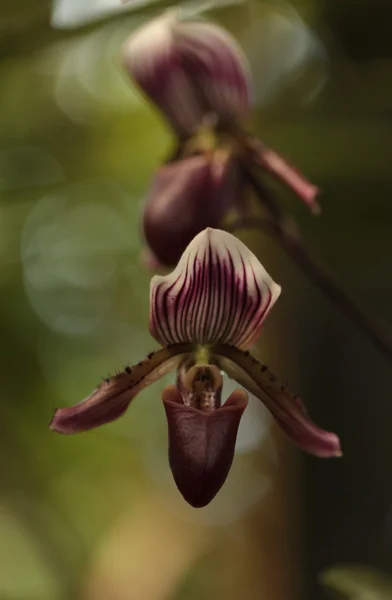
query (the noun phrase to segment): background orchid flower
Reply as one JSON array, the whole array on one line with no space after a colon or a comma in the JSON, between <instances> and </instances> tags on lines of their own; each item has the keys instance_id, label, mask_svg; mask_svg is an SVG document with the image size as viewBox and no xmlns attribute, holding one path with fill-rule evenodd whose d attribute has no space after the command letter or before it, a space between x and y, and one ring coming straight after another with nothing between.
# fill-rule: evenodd
<instances>
[{"instance_id":1,"label":"background orchid flower","mask_svg":"<svg viewBox=\"0 0 392 600\"><path fill-rule=\"evenodd\" d=\"M318 456L340 456L340 445L336 435L319 429L309 418L300 400L279 383L267 368L249 354L248 349L259 338L264 320L280 293L280 287L272 280L258 260L243 243L230 234L219 230L206 229L197 236L187 248L175 270L167 276L156 276L151 280L150 301L150 333L162 345L162 349L152 353L142 362L103 382L87 399L73 407L56 410L50 428L61 433L76 433L102 425L120 417L140 391L172 370L177 370L177 383L165 388L162 393L169 431L169 461L176 484L186 500L195 507L208 504L223 485L232 463L239 422L247 404L247 393L240 389L235 390L222 406L222 370L265 404L285 433L304 450Z\"/></svg>"},{"instance_id":2,"label":"background orchid flower","mask_svg":"<svg viewBox=\"0 0 392 600\"><path fill-rule=\"evenodd\" d=\"M197 132L207 116L211 114L220 122L228 124L247 115L250 105L250 95L251 78L247 61L236 41L222 28L206 20L181 19L179 9L170 9L141 27L125 42L122 55L122 62L125 69L145 93L166 116L176 133L181 137L189 137Z\"/></svg>"},{"instance_id":3,"label":"background orchid flower","mask_svg":"<svg viewBox=\"0 0 392 600\"><path fill-rule=\"evenodd\" d=\"M244 170L243 165L258 171L266 171L289 187L316 213L320 210L315 200L318 189L277 153L243 131L243 123L251 110L253 85L249 64L235 39L222 28L205 20L181 19L179 11L171 9L137 30L126 42L123 49L122 62L125 69L146 95L166 117L179 139L179 149L172 168L163 167L164 175L159 171L150 191L143 221L145 238L158 262L165 266L174 266L194 235L207 227L224 227L224 218L234 206L244 214L246 181L241 182L241 188L232 193L225 185L211 185L199 175L198 180L200 196L206 200L195 215L195 194L186 183L191 173L196 177L194 154L198 155L201 162L211 162L211 171L216 163L211 157L217 152L223 152L237 172ZM181 215L169 225L167 215L159 227L151 227L151 216L165 213ZM193 226L182 228L182 223L189 212L194 214ZM172 245L170 253L159 251ZM164 188L159 185L163 178ZM185 183L180 188L179 180Z\"/></svg>"},{"instance_id":4,"label":"background orchid flower","mask_svg":"<svg viewBox=\"0 0 392 600\"><path fill-rule=\"evenodd\" d=\"M219 227L225 215L232 206L240 203L242 188L241 172L229 153L216 152L208 154L191 156L160 167L154 177L143 211L143 228L146 241L151 252L156 258L158 265L172 265L177 263L179 258L188 244L198 233L207 227Z\"/></svg>"}]
</instances>

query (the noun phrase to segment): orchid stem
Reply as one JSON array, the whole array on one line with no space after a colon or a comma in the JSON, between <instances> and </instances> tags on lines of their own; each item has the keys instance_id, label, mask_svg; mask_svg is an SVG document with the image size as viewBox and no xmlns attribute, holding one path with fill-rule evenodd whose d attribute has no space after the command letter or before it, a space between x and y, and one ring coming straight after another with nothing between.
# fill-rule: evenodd
<instances>
[{"instance_id":1,"label":"orchid stem","mask_svg":"<svg viewBox=\"0 0 392 600\"><path fill-rule=\"evenodd\" d=\"M296 229L294 222L283 218L282 212L277 218L277 208L271 211L268 206L271 202L271 193L268 197L268 204L264 204L265 189L263 184L259 185L258 179L251 170L247 170L248 180L257 196L271 215L270 218L242 217L230 225L230 231L232 232L241 228L252 228L261 229L275 241L296 263L302 271L337 308L362 331L385 356L392 362L392 339L385 331L385 326L379 322L342 289L326 271L323 267L318 264L304 246Z\"/></svg>"}]
</instances>

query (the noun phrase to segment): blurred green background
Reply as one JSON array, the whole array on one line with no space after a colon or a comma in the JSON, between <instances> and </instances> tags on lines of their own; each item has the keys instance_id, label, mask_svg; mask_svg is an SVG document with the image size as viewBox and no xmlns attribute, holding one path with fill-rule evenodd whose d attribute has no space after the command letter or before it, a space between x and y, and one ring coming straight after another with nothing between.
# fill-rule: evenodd
<instances>
[{"instance_id":1,"label":"blurred green background","mask_svg":"<svg viewBox=\"0 0 392 600\"><path fill-rule=\"evenodd\" d=\"M166 425L160 397L161 382L145 391L120 421L90 433L68 438L51 433L47 427L54 409L83 399L104 376L140 359L157 346L147 333L149 274L141 264L140 207L155 168L170 150L173 139L155 111L145 104L120 71L117 59L122 42L139 23L157 13L163 5L141 6L119 13L115 1L2 0L0 7L0 317L1 360L0 481L0 600L286 600L338 598L385 600L392 599L392 437L391 366L372 346L298 271L297 267L270 242L255 233L244 237L284 292L266 325L259 350L262 359L295 390L300 391L316 422L341 436L344 458L326 461L302 455L276 429L261 405L253 400L241 426L234 465L225 486L209 507L196 510L187 506L175 488L168 466ZM250 59L255 79L257 105L251 126L264 141L290 158L322 189L323 216L314 219L292 195L276 185L283 205L296 216L307 244L346 289L392 327L392 179L391 170L392 104L392 4L385 1L298 0L290 5L279 2L251 2L222 7L210 14L237 36Z\"/></svg>"}]
</instances>

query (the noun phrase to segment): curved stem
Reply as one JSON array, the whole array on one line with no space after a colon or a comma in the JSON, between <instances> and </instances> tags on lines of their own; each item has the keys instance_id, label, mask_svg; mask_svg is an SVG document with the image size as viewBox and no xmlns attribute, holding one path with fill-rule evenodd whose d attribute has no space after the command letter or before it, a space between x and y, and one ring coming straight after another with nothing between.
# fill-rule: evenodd
<instances>
[{"instance_id":1,"label":"curved stem","mask_svg":"<svg viewBox=\"0 0 392 600\"><path fill-rule=\"evenodd\" d=\"M311 255L303 244L293 221L284 219L283 216L276 218L276 209L272 213L263 201L265 191L264 185L260 185L257 177L250 169L246 169L248 180L257 196L271 215L269 218L242 217L230 225L230 231L234 232L240 228L253 228L261 230L271 237L296 263L302 271L337 308L362 331L383 354L392 362L392 338L385 330L385 326L372 316L365 308L360 305L346 292L340 286ZM269 194L269 204L271 201L271 194Z\"/></svg>"}]
</instances>

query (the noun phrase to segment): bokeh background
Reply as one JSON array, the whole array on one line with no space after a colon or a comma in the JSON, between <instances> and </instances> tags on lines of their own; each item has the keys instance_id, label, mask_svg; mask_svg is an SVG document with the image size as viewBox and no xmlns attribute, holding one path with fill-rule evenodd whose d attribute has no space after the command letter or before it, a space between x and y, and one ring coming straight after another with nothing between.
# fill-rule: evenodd
<instances>
[{"instance_id":1,"label":"bokeh background","mask_svg":"<svg viewBox=\"0 0 392 600\"><path fill-rule=\"evenodd\" d=\"M316 423L341 435L344 458L325 461L301 454L284 439L258 401L253 399L241 426L233 468L222 491L205 510L186 506L172 480L167 460L167 434L159 383L144 392L120 421L84 435L64 438L48 431L48 423L55 408L80 401L107 374L139 360L156 346L147 330L149 274L141 264L140 208L154 170L171 149L172 137L157 113L144 102L119 68L118 55L123 40L138 25L162 10L163 3L119 7L115 0L2 0L0 7L0 327L1 376L0 463L0 600L323 600L330 597L363 600L392 599L392 439L391 364L303 277L294 263L261 234L243 235L284 292L266 325L257 353L281 378L302 394ZM370 308L392 332L392 177L391 172L392 104L392 3L379 0L295 0L291 3L252 1L214 8L209 14L238 37L251 62L256 84L256 105L251 127L270 145L286 155L323 189L323 215L316 219L287 191L274 185L284 206L296 216L308 247L356 299Z\"/></svg>"}]
</instances>

